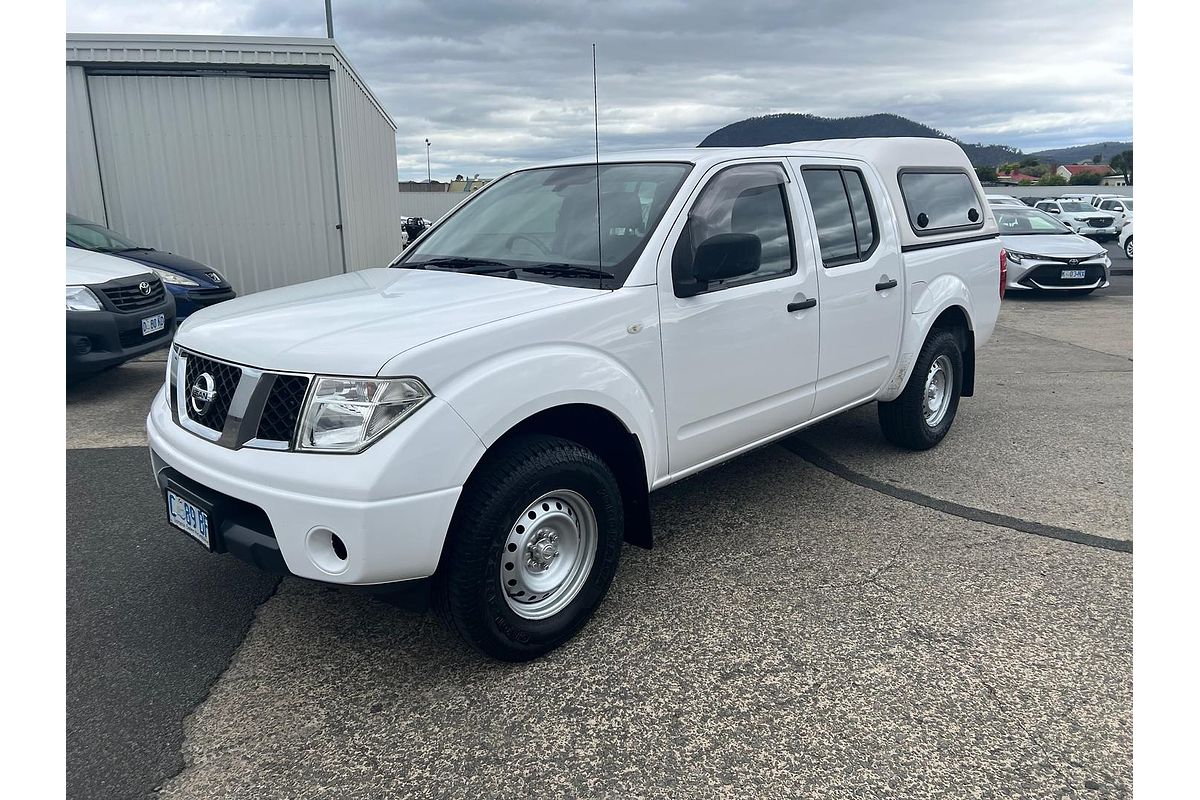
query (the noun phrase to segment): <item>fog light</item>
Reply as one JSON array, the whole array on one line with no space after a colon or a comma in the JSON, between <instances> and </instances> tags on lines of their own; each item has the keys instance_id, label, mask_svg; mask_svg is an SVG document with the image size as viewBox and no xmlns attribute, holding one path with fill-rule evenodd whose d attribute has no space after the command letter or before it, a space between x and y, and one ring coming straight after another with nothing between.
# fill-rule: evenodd
<instances>
[{"instance_id":1,"label":"fog light","mask_svg":"<svg viewBox=\"0 0 1200 800\"><path fill-rule=\"evenodd\" d=\"M75 349L78 355L85 355L91 352L92 348L91 338L83 336L76 339L75 345Z\"/></svg>"},{"instance_id":2,"label":"fog light","mask_svg":"<svg viewBox=\"0 0 1200 800\"><path fill-rule=\"evenodd\" d=\"M313 564L323 571L329 574L340 574L347 569L349 562L349 553L345 542L336 534L327 528L317 527L309 531L306 544L309 557Z\"/></svg>"}]
</instances>

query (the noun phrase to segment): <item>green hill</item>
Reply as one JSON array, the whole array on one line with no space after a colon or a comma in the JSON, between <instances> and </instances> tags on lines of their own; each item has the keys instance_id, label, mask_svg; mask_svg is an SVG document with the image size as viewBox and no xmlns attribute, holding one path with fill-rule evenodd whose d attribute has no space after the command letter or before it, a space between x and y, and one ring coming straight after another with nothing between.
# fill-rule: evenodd
<instances>
[{"instance_id":1,"label":"green hill","mask_svg":"<svg viewBox=\"0 0 1200 800\"><path fill-rule=\"evenodd\" d=\"M974 166L995 166L1029 157L1019 149L997 144L986 145L965 143L939 130L898 115L885 113L851 117L829 118L807 114L785 113L751 118L730 124L710 134L699 145L703 147L743 146L758 146L808 140L847 138L908 136L951 139L961 145ZM1099 144L1043 151L1029 155L1060 163L1068 163L1088 158L1099 152L1105 161L1122 150L1132 148L1132 143L1106 142Z\"/></svg>"}]
</instances>

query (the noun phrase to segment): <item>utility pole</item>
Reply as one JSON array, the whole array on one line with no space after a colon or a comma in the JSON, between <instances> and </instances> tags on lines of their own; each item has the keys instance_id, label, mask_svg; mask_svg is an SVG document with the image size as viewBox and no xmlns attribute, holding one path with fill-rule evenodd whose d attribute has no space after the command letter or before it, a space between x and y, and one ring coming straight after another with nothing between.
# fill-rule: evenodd
<instances>
[{"instance_id":1,"label":"utility pole","mask_svg":"<svg viewBox=\"0 0 1200 800\"><path fill-rule=\"evenodd\" d=\"M427 137L425 140L427 160L427 183L431 185L430 155L430 150L431 142Z\"/></svg>"},{"instance_id":2,"label":"utility pole","mask_svg":"<svg viewBox=\"0 0 1200 800\"><path fill-rule=\"evenodd\" d=\"M327 36L330 40L334 38L334 34L332 8L332 0L325 0L325 9L327 32Z\"/></svg>"}]
</instances>

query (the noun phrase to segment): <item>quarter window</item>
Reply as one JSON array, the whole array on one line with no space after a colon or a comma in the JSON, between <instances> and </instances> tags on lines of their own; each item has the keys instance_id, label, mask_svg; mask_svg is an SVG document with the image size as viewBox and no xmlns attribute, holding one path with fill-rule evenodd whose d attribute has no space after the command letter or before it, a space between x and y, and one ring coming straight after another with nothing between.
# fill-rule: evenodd
<instances>
[{"instance_id":1,"label":"quarter window","mask_svg":"<svg viewBox=\"0 0 1200 800\"><path fill-rule=\"evenodd\" d=\"M980 201L971 180L965 172L957 171L901 170L899 180L911 226L918 235L922 235L982 227L984 221Z\"/></svg>"},{"instance_id":2,"label":"quarter window","mask_svg":"<svg viewBox=\"0 0 1200 800\"><path fill-rule=\"evenodd\" d=\"M727 168L712 178L702 191L690 212L687 224L673 253L673 260L677 277L687 272L699 245L712 237L724 234L753 234L759 238L761 245L760 265L755 272L726 280L709 282L707 291L715 290L789 274L795 271L791 225L786 197L787 175L778 164L748 164Z\"/></svg>"},{"instance_id":3,"label":"quarter window","mask_svg":"<svg viewBox=\"0 0 1200 800\"><path fill-rule=\"evenodd\" d=\"M873 251L879 239L876 219L862 174L852 169L811 167L803 169L802 174L813 210L823 265L828 268L865 260Z\"/></svg>"}]
</instances>

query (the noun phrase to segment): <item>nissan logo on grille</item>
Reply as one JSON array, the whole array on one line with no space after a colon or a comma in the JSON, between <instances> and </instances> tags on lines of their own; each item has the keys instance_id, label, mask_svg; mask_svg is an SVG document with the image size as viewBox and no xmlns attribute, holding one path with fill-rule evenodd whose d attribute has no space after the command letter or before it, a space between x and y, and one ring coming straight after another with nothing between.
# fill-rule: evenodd
<instances>
[{"instance_id":1,"label":"nissan logo on grille","mask_svg":"<svg viewBox=\"0 0 1200 800\"><path fill-rule=\"evenodd\" d=\"M151 285L148 281L143 281L138 284L138 289L142 295L146 295L147 296L151 294Z\"/></svg>"},{"instance_id":2,"label":"nissan logo on grille","mask_svg":"<svg viewBox=\"0 0 1200 800\"><path fill-rule=\"evenodd\" d=\"M199 375L193 383L189 391L191 407L198 416L206 415L217 395L214 378L211 374L206 372Z\"/></svg>"}]
</instances>

